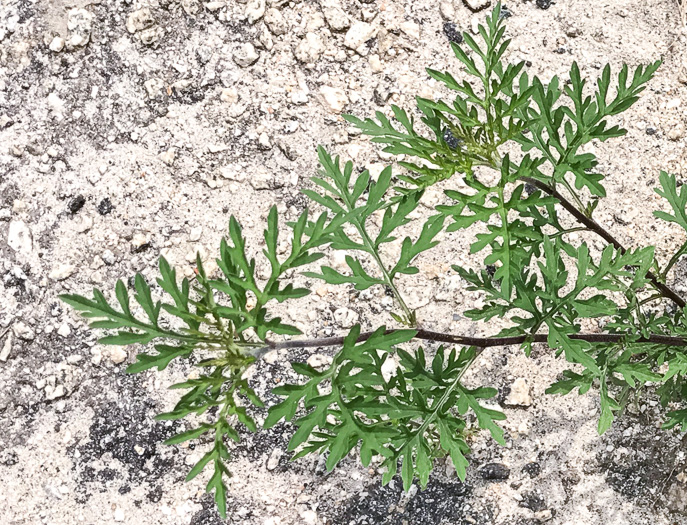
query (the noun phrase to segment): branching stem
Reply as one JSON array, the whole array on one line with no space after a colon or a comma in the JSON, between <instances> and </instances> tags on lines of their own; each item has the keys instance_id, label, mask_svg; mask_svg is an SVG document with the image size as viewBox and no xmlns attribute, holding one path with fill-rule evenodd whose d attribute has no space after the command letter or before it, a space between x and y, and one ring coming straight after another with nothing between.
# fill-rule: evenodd
<instances>
[{"instance_id":1,"label":"branching stem","mask_svg":"<svg viewBox=\"0 0 687 525\"><path fill-rule=\"evenodd\" d=\"M533 185L542 191L556 198L560 203L562 207L572 215L589 230L594 232L624 254L627 249L603 227L594 220L586 215L570 202L559 192L547 184L534 178L528 177L522 177L521 180ZM678 295L675 291L660 281L658 277L652 272L647 272L647 277L661 294L665 297L671 300L680 307L684 308L687 304L683 298Z\"/></svg>"},{"instance_id":2,"label":"branching stem","mask_svg":"<svg viewBox=\"0 0 687 525\"><path fill-rule=\"evenodd\" d=\"M502 346L518 345L528 341L535 343L546 343L548 339L548 334L523 335L504 337L470 337L426 330L417 330L414 338L434 342L446 343L483 348ZM265 350L271 350L297 348L308 348L343 345L345 337L332 337L304 340L293 340L277 342L267 340ZM568 335L571 339L586 341L592 343L621 343L626 340L627 334L587 334L581 333ZM644 343L683 347L687 347L687 338L657 334L648 337L644 337L631 341L635 343ZM374 332L362 332L356 342L367 340ZM395 330L388 330L387 333L393 332Z\"/></svg>"}]
</instances>

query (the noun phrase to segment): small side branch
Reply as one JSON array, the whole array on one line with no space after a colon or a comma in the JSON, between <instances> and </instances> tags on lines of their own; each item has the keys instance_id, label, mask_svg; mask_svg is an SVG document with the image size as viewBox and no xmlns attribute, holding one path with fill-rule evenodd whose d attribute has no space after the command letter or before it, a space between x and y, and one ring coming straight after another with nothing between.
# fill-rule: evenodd
<instances>
[{"instance_id":1,"label":"small side branch","mask_svg":"<svg viewBox=\"0 0 687 525\"><path fill-rule=\"evenodd\" d=\"M536 179L529 177L522 177L522 180L538 188L542 191L556 198L564 209L565 209L579 221L621 252L626 253L626 248L604 228L594 220L588 217L554 188ZM687 302L672 289L660 281L658 277L651 272L647 272L647 277L661 294L665 297L671 300L681 308L687 307Z\"/></svg>"}]
</instances>

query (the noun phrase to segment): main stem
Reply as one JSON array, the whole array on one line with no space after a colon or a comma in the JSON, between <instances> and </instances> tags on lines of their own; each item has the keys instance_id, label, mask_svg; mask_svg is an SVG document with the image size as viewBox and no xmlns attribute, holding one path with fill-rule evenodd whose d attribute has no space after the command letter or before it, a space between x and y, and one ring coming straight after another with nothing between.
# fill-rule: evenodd
<instances>
[{"instance_id":1,"label":"main stem","mask_svg":"<svg viewBox=\"0 0 687 525\"><path fill-rule=\"evenodd\" d=\"M502 346L518 345L528 341L534 343L546 343L548 339L548 334L522 335L507 337L474 337L457 335L420 329L413 338L434 342L446 343L483 348ZM309 348L340 345L344 343L345 337L336 337L305 340L293 340L278 342L265 340L266 350L298 348ZM585 334L581 333L569 335L570 339L586 341L592 343L620 343L626 341L627 334ZM687 347L687 338L657 334L637 339L632 343L644 343L683 347ZM370 331L361 333L356 342L365 341L376 332ZM395 330L387 330L388 334Z\"/></svg>"}]
</instances>

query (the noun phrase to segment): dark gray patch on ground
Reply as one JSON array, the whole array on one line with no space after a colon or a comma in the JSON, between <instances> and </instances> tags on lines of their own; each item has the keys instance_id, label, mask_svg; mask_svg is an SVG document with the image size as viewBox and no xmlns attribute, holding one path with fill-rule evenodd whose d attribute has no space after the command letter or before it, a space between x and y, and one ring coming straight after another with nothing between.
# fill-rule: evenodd
<instances>
[{"instance_id":1,"label":"dark gray patch on ground","mask_svg":"<svg viewBox=\"0 0 687 525\"><path fill-rule=\"evenodd\" d=\"M685 460L679 461L677 454L680 450L684 450L684 440L656 427L656 421L650 422L648 416L634 416L627 414L615 422L613 428L603 437L606 444L614 446L604 448L597 458L598 462L597 468L606 474L607 484L616 491L636 503L643 505L653 505L661 496L671 478L685 468ZM617 450L622 447L632 452L618 457ZM632 431L638 424L642 432Z\"/></svg>"},{"instance_id":2,"label":"dark gray patch on ground","mask_svg":"<svg viewBox=\"0 0 687 525\"><path fill-rule=\"evenodd\" d=\"M445 482L435 479L430 481L426 489L418 491L406 504L400 479L396 479L384 488L381 484L369 486L367 491L356 496L343 504L332 505L325 502L319 511L329 519L330 523L356 525L389 525L403 523L405 519L410 523L421 523L425 525L438 525L452 523L459 523L464 515L465 505L469 501L472 490L470 486L459 481Z\"/></svg>"},{"instance_id":3,"label":"dark gray patch on ground","mask_svg":"<svg viewBox=\"0 0 687 525\"><path fill-rule=\"evenodd\" d=\"M74 456L74 447L70 450L78 477L86 484L99 481L119 479L124 484L154 483L173 470L177 462L177 448L163 445L163 441L178 431L179 422L155 421L152 417L161 411L157 403L147 397L147 393L138 377L122 374L116 376L111 391L120 393L126 391L126 395L121 395L112 400L106 395L93 395L97 405L92 407L95 413L89 432L89 441L78 447L79 454ZM122 473L107 472L107 468L100 470L93 466L104 456L117 460L125 467ZM83 393L87 398L89 387Z\"/></svg>"}]
</instances>

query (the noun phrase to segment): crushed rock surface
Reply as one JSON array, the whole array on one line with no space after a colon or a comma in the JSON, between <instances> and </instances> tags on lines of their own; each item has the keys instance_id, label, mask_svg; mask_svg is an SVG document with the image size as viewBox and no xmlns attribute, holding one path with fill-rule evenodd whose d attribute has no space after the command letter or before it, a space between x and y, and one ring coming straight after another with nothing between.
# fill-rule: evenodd
<instances>
[{"instance_id":1,"label":"crushed rock surface","mask_svg":"<svg viewBox=\"0 0 687 525\"><path fill-rule=\"evenodd\" d=\"M136 349L101 347L74 312L57 300L58 293L89 293L94 286L111 293L117 280L140 272L152 283L160 254L184 275L191 276L198 251L210 270L230 214L240 218L254 254L260 254L263 224L270 205L277 204L283 220L293 220L308 203L299 191L317 171L317 144L377 173L390 159L342 120L341 112L366 117L395 105L412 109L414 97L448 97L445 89L427 76L426 66L463 75L447 43L484 18L489 0L327 0L317 1L249 0L49 1L5 0L0 6L0 484L2 523L88 524L107 523L209 525L222 523L200 477L187 484L182 479L207 444L167 447L160 442L184 428L184 422L155 422L152 416L174 405L176 394L165 389L192 371L179 363L162 373L124 374ZM528 359L517 348L490 348L466 377L469 382L497 387L509 445L502 449L482 434L475 435L468 479L462 484L450 466L438 466L427 489L404 494L396 481L382 488L379 474L350 456L330 475L316 456L289 463L286 448L292 429L286 424L244 438L235 448L229 491L229 523L272 525L311 524L531 524L548 522L565 525L687 524L687 463L680 434L661 432L658 408L649 402L633 407L603 438L595 434L599 400L593 395L552 398L543 392L565 367L541 346ZM685 127L687 111L687 38L673 0L510 1L507 33L514 39L507 58L527 61L527 71L545 79L566 73L574 60L593 82L607 61L617 72L624 61L633 66L663 58L664 63L638 103L616 121L629 130L626 138L593 145L611 196L599 207L597 218L629 248L654 243L663 258L684 240L684 233L652 219L652 211L665 205L653 191L662 168L684 180L687 173ZM469 235L446 234L442 245L419 260L420 274L403 278L402 287L426 328L478 335L492 334L497 326L471 326L460 314L482 300L450 271L450 264L479 265L468 249ZM389 322L390 299L380 289L363 292L326 286L299 275L300 284L317 291L281 315L313 338L338 334L358 320L367 328ZM255 365L254 387L271 404L271 386L294 379L288 360L327 362L331 352L278 352ZM453 181L426 193L420 215L429 215ZM686 273L678 268L675 286L684 288Z\"/></svg>"}]
</instances>

